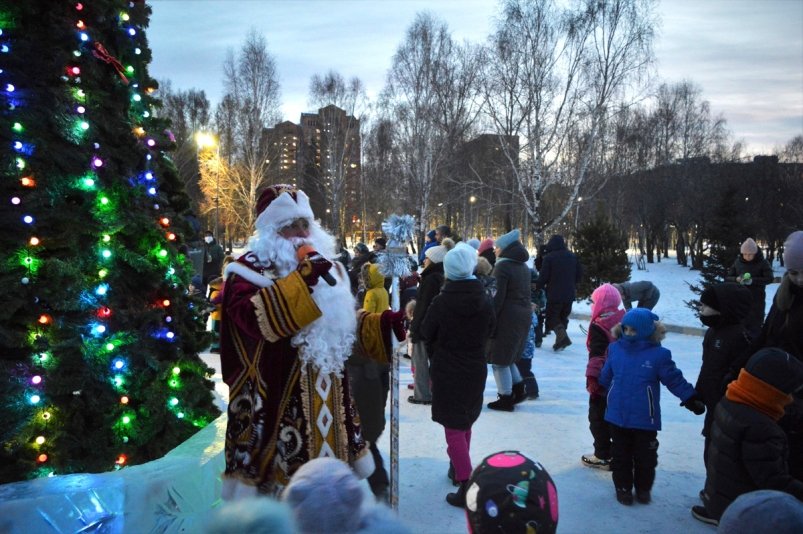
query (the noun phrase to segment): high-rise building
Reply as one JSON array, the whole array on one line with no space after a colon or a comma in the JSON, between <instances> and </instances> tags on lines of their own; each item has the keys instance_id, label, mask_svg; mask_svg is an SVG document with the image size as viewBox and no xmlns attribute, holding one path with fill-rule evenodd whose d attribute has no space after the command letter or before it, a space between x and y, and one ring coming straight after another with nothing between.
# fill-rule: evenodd
<instances>
[{"instance_id":1,"label":"high-rise building","mask_svg":"<svg viewBox=\"0 0 803 534\"><path fill-rule=\"evenodd\" d=\"M303 174L303 158L301 157L303 144L301 127L290 121L285 121L265 130L265 138L270 147L268 152L267 171L270 183L287 183L302 187L306 184L298 180Z\"/></svg>"}]
</instances>

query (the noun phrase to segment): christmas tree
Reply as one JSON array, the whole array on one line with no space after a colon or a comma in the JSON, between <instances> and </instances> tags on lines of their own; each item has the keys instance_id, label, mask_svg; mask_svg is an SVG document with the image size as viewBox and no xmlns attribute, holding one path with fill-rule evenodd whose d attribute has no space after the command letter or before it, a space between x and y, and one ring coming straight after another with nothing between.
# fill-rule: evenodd
<instances>
[{"instance_id":1,"label":"christmas tree","mask_svg":"<svg viewBox=\"0 0 803 534\"><path fill-rule=\"evenodd\" d=\"M705 289L723 281L730 267L739 256L741 243L750 233L745 221L743 201L740 202L738 191L733 187L727 187L722 193L721 198L714 207L711 220L705 232L707 247L703 260L703 266L700 272L702 280L699 284L688 284L693 293L700 295ZM699 304L696 299L684 302L690 309L697 310Z\"/></svg>"},{"instance_id":2,"label":"christmas tree","mask_svg":"<svg viewBox=\"0 0 803 534\"><path fill-rule=\"evenodd\" d=\"M589 298L594 289L605 283L614 283L628 281L631 269L626 250L627 238L603 215L599 212L593 220L583 225L575 232L574 241L574 251L578 256L583 267L583 279L576 287L578 298Z\"/></svg>"},{"instance_id":3,"label":"christmas tree","mask_svg":"<svg viewBox=\"0 0 803 534\"><path fill-rule=\"evenodd\" d=\"M0 312L0 483L64 473L105 471L158 458L218 416L208 378L211 371L197 356L210 339L204 332L203 303L187 293L192 268L178 248L191 230L184 219L190 205L174 167L165 152L173 145L167 123L154 116L156 85L147 72L150 53L144 33L151 11L143 2L114 0L68 1L28 0L1 3L0 12L0 52L1 146L0 279L5 294Z\"/></svg>"}]
</instances>

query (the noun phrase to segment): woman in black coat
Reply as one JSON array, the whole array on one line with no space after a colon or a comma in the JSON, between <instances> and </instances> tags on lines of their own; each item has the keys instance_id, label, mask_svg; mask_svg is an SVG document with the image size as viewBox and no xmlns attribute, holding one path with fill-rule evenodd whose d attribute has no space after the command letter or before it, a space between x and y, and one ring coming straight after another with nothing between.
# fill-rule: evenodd
<instances>
[{"instance_id":1,"label":"woman in black coat","mask_svg":"<svg viewBox=\"0 0 803 534\"><path fill-rule=\"evenodd\" d=\"M420 334L427 344L431 362L430 373L432 384L432 419L445 427L447 451L454 469L454 479L461 484L457 493L447 495L447 501L454 506L464 506L466 485L472 470L469 452L472 425L480 415L487 374L485 347L494 324L493 309L482 284L473 275L477 257L473 247L460 243L447 253L444 262L445 274L448 280L438 296L432 301L421 325Z\"/></svg>"},{"instance_id":2,"label":"woman in black coat","mask_svg":"<svg viewBox=\"0 0 803 534\"><path fill-rule=\"evenodd\" d=\"M411 358L414 369L414 394L408 397L408 402L415 404L431 404L432 396L430 388L430 380L428 351L420 333L421 325L429 307L433 299L440 293L444 280L443 260L447 251L454 246L454 242L447 238L444 243L427 249L425 253L424 269L421 274L417 295L415 309L409 331L410 339L413 345Z\"/></svg>"},{"instance_id":3,"label":"woman in black coat","mask_svg":"<svg viewBox=\"0 0 803 534\"><path fill-rule=\"evenodd\" d=\"M740 254L728 271L724 281L734 282L744 285L750 291L752 298L752 304L750 313L744 322L752 336L756 336L761 329L765 315L766 286L774 281L774 274L772 268L753 239L749 238L741 245Z\"/></svg>"},{"instance_id":4,"label":"woman in black coat","mask_svg":"<svg viewBox=\"0 0 803 534\"><path fill-rule=\"evenodd\" d=\"M487 404L490 409L505 411L513 411L515 403L522 401L525 397L524 383L515 363L522 355L531 323L531 272L526 263L530 255L519 240L519 231L515 230L502 236L496 241L498 258L492 274L496 281L496 293L494 299L494 307L496 318L496 328L489 345L489 362L492 366L499 396L498 400Z\"/></svg>"},{"instance_id":5,"label":"woman in black coat","mask_svg":"<svg viewBox=\"0 0 803 534\"><path fill-rule=\"evenodd\" d=\"M799 360L803 361L803 231L796 231L789 235L784 245L784 262L787 270L776 293L771 307L759 336L754 342L753 349L768 347L778 347L790 353ZM792 475L803 481L803 390L793 394L794 401L786 410L786 414L779 424L787 434L790 450L789 468Z\"/></svg>"}]
</instances>

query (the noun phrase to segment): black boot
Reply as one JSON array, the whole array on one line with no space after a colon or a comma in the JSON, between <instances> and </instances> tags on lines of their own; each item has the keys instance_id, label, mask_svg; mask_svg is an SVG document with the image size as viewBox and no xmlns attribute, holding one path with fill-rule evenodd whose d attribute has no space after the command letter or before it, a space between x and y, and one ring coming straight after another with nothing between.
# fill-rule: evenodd
<instances>
[{"instance_id":1,"label":"black boot","mask_svg":"<svg viewBox=\"0 0 803 534\"><path fill-rule=\"evenodd\" d=\"M556 340L553 346L553 351L557 352L571 345L572 343L567 334L564 325L557 325L555 328Z\"/></svg>"},{"instance_id":2,"label":"black boot","mask_svg":"<svg viewBox=\"0 0 803 534\"><path fill-rule=\"evenodd\" d=\"M538 399L539 395L539 387L535 376L524 378L525 390L526 399L531 400Z\"/></svg>"},{"instance_id":3,"label":"black boot","mask_svg":"<svg viewBox=\"0 0 803 534\"><path fill-rule=\"evenodd\" d=\"M525 382L523 381L512 386L512 393L514 400L514 405L524 401L527 397L525 389Z\"/></svg>"},{"instance_id":4,"label":"black boot","mask_svg":"<svg viewBox=\"0 0 803 534\"><path fill-rule=\"evenodd\" d=\"M450 493L446 495L446 499L447 503L451 505L456 507L465 508L466 502L465 497L468 481L463 481L459 483L458 490L454 493Z\"/></svg>"},{"instance_id":5,"label":"black boot","mask_svg":"<svg viewBox=\"0 0 803 534\"><path fill-rule=\"evenodd\" d=\"M455 479L455 472L454 465L450 462L449 467L447 475L453 486L458 486L459 482Z\"/></svg>"},{"instance_id":6,"label":"black boot","mask_svg":"<svg viewBox=\"0 0 803 534\"><path fill-rule=\"evenodd\" d=\"M513 393L508 395L498 395L498 400L490 403L487 405L489 409L501 411L513 412L515 404Z\"/></svg>"},{"instance_id":7,"label":"black boot","mask_svg":"<svg viewBox=\"0 0 803 534\"><path fill-rule=\"evenodd\" d=\"M633 504L633 499L632 490L624 488L616 488L616 497L619 503L629 506Z\"/></svg>"}]
</instances>

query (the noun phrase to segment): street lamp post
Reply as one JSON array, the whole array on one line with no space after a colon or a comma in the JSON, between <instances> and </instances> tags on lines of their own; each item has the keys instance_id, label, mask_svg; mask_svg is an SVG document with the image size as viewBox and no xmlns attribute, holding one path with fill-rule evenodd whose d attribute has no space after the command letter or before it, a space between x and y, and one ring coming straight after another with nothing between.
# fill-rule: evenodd
<instances>
[{"instance_id":1,"label":"street lamp post","mask_svg":"<svg viewBox=\"0 0 803 534\"><path fill-rule=\"evenodd\" d=\"M474 237L475 217L475 203L477 199L475 195L471 195L469 199L470 206L469 209L469 219L470 231L469 229L470 234L467 238Z\"/></svg>"},{"instance_id":2,"label":"street lamp post","mask_svg":"<svg viewBox=\"0 0 803 534\"><path fill-rule=\"evenodd\" d=\"M213 231L216 240L220 243L219 228L219 219L220 181L220 171L219 167L220 163L219 144L217 140L213 134L202 132L198 132L195 136L196 142L200 150L215 148L216 152L215 154L217 167L215 170L216 189L215 204L215 223Z\"/></svg>"}]
</instances>

